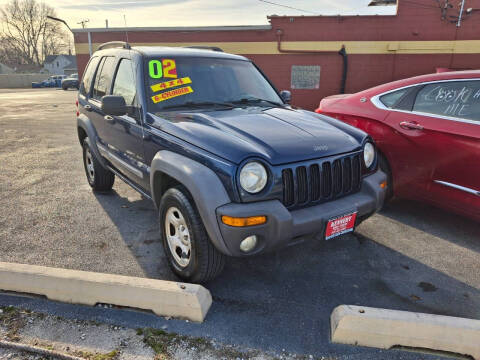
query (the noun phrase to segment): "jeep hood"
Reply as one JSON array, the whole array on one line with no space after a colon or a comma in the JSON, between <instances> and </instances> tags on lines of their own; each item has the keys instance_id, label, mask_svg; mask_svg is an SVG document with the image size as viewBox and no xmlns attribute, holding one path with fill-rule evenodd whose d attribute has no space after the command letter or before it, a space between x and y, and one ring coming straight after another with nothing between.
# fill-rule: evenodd
<instances>
[{"instance_id":1,"label":"jeep hood","mask_svg":"<svg viewBox=\"0 0 480 360\"><path fill-rule=\"evenodd\" d=\"M287 108L270 108L250 107L216 111L207 111L167 112L154 114L149 114L147 121L152 126L188 142L209 152L237 164L250 157L259 157L274 165L313 159L354 151L360 149L363 141L367 135L362 131L331 118L306 111Z\"/></svg>"}]
</instances>

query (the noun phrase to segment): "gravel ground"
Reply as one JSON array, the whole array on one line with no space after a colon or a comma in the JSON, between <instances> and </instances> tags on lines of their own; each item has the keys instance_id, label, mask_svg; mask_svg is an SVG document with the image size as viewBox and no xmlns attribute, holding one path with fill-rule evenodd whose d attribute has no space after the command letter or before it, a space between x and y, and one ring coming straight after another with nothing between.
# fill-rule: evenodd
<instances>
[{"instance_id":1,"label":"gravel ground","mask_svg":"<svg viewBox=\"0 0 480 360\"><path fill-rule=\"evenodd\" d=\"M16 262L136 276L169 278L173 277L166 267L159 267L163 257L157 229L156 217L151 202L146 200L124 183L118 180L112 195L94 195L86 181L81 158L81 150L76 133L75 108L75 92L52 89L38 91L0 94L0 161L2 168L0 175L0 261ZM126 221L132 212L138 214L133 221Z\"/></svg>"},{"instance_id":2,"label":"gravel ground","mask_svg":"<svg viewBox=\"0 0 480 360\"><path fill-rule=\"evenodd\" d=\"M341 304L354 304L480 319L480 224L426 205L408 201L394 201L381 212L364 222L355 233L332 241L322 242L312 238L300 245L269 254L247 259L229 259L224 273L216 280L206 285L212 293L215 302L203 325L172 321L172 327L175 332L196 336L204 336L226 343L277 351L285 348L288 352L321 356L334 356L344 359L419 359L407 353L398 352L386 354L374 350L336 345L329 342L329 316L334 307ZM0 261L24 263L165 279L175 279L166 264L158 233L157 217L152 204L122 182L117 181L111 194L103 195L93 194L86 181L81 158L81 149L76 136L75 109L75 92L51 89L0 92ZM159 328L164 323L153 316L135 316L121 310L105 313L78 307L65 308L57 304L15 298L17 302L69 316L95 317L132 328L149 326ZM8 305L12 298L0 295L0 302Z\"/></svg>"},{"instance_id":3,"label":"gravel ground","mask_svg":"<svg viewBox=\"0 0 480 360\"><path fill-rule=\"evenodd\" d=\"M289 354L284 351L279 354L267 353L256 350L227 345L204 339L185 336L167 331L167 325L160 330L148 329L133 329L90 321L84 321L76 319L71 320L46 314L27 311L11 307L2 307L0 311L0 339L15 343L52 351L61 354L73 356L88 360L148 360L152 359L161 360L211 360L230 359L271 360L279 359L290 360L297 359L302 360L315 358L311 355L303 356L295 354ZM4 348L0 347L0 359L23 359L27 360L52 359L59 359L54 356L43 356L33 352L32 353L17 351L11 348Z\"/></svg>"}]
</instances>

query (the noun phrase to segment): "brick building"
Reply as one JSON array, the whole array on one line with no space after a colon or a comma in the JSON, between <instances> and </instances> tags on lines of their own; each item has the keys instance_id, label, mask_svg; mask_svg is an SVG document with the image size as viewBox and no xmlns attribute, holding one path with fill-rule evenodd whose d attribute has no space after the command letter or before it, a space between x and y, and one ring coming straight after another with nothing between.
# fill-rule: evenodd
<instances>
[{"instance_id":1,"label":"brick building","mask_svg":"<svg viewBox=\"0 0 480 360\"><path fill-rule=\"evenodd\" d=\"M465 0L460 24L458 21L462 0L399 0L392 5L397 7L396 15L352 16L269 16L269 25L249 26L213 27L128 28L128 37L132 46L143 45L189 46L194 45L217 46L228 52L245 55L259 65L279 90L287 89L292 91L292 103L308 109L314 109L322 97L344 91L353 92L386 82L411 76L435 72L438 68L459 69L480 68L480 0ZM91 53L102 43L114 40L126 40L125 28L107 28L103 29L74 29L75 44L79 73L83 71ZM393 0L373 0L372 3L389 4Z\"/></svg>"}]
</instances>

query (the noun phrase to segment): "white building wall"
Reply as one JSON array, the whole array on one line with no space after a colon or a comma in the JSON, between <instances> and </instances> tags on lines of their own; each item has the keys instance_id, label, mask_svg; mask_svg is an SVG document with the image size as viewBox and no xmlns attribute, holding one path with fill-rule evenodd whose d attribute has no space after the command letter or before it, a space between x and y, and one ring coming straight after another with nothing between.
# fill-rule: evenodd
<instances>
[{"instance_id":1,"label":"white building wall","mask_svg":"<svg viewBox=\"0 0 480 360\"><path fill-rule=\"evenodd\" d=\"M67 58L62 55L59 56L58 55L54 61L50 63L44 64L44 68L51 74L58 75L63 75L64 73L64 68L69 65L70 62L69 62Z\"/></svg>"}]
</instances>

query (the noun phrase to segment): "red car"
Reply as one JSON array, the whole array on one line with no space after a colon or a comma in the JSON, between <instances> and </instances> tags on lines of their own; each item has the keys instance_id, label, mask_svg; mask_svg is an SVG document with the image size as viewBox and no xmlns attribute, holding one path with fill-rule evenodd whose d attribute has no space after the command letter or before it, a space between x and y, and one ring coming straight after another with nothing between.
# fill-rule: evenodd
<instances>
[{"instance_id":1,"label":"red car","mask_svg":"<svg viewBox=\"0 0 480 360\"><path fill-rule=\"evenodd\" d=\"M379 152L379 165L388 176L388 194L411 199L419 199L480 221L480 71L463 71L425 75L389 83L353 94L337 95L324 98L316 112L336 118L361 129L370 134L376 142Z\"/></svg>"}]
</instances>

